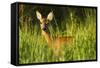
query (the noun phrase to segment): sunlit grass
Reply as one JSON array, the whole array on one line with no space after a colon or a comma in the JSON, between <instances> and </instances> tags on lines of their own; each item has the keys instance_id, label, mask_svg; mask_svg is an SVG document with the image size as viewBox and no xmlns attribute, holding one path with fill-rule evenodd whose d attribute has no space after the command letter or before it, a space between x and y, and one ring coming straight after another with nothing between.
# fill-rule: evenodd
<instances>
[{"instance_id":1,"label":"sunlit grass","mask_svg":"<svg viewBox=\"0 0 100 68\"><path fill-rule=\"evenodd\" d=\"M43 36L41 35L43 34L38 34L39 30L41 33L41 28L40 30L36 29L38 28L37 25L33 26L34 27L33 31L29 26L24 26L22 30L22 28L19 28L19 63L21 64L34 63L51 62L66 61L70 61L87 60L95 60L96 58L96 22L95 17L87 16L87 17L86 21L84 25L81 23L83 23L82 21L80 22L81 24L77 26L77 22L73 20L72 22L71 20L68 22L64 21L65 24L62 24L61 28L62 27L64 26L62 25L66 25L66 28L63 33L60 29L55 32L53 29L52 25L49 26L50 33L52 37L59 35L57 34L61 34L61 36L74 36L74 40L73 44L71 44L68 46L66 46L62 47L63 51L61 52L64 52L64 55L59 55L59 57L55 56L53 53L52 49L48 47L48 45ZM30 31L28 30L26 29L30 29ZM58 25L57 27L59 27ZM59 30L59 33L58 32Z\"/></svg>"}]
</instances>

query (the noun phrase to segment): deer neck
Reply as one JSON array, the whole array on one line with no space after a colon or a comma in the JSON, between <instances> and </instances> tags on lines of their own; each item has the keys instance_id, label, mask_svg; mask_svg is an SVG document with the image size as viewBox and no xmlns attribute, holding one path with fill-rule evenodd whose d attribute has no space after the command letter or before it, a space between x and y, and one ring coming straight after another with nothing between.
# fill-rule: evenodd
<instances>
[{"instance_id":1,"label":"deer neck","mask_svg":"<svg viewBox=\"0 0 100 68\"><path fill-rule=\"evenodd\" d=\"M52 44L52 40L48 32L43 30L42 29L42 34L46 40L46 41L50 47Z\"/></svg>"}]
</instances>

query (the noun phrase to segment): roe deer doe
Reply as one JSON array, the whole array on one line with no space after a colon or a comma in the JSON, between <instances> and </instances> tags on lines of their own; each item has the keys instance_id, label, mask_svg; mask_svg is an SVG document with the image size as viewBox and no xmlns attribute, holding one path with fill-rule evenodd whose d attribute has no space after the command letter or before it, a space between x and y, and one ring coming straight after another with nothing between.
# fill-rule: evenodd
<instances>
[{"instance_id":1,"label":"roe deer doe","mask_svg":"<svg viewBox=\"0 0 100 68\"><path fill-rule=\"evenodd\" d=\"M47 32L48 27L47 24L52 20L54 15L53 16L53 12L50 12L47 16L47 18L43 17L39 11L36 11L36 15L38 20L40 21L40 25L42 33L42 34L47 42L48 46L52 48L54 53L55 55L56 53L56 55L60 53L61 49L61 46L65 44L71 43L73 41L73 37L71 36L62 37L58 37L55 39L51 38L51 37L48 31Z\"/></svg>"}]
</instances>

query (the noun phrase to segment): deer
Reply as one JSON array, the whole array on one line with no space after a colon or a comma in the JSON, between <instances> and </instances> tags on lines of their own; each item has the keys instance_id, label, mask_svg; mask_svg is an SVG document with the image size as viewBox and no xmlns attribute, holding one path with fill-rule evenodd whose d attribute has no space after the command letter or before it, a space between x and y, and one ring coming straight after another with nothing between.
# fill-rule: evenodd
<instances>
[{"instance_id":1,"label":"deer","mask_svg":"<svg viewBox=\"0 0 100 68\"><path fill-rule=\"evenodd\" d=\"M47 17L42 16L42 14L38 11L36 11L36 14L37 18L40 22L40 26L42 34L44 37L48 45L48 47L50 47L53 51L55 55L59 55L59 52L60 54L62 50L61 47L62 46L65 44L68 44L72 42L73 41L73 37L71 36L67 36L61 37L63 36L59 37L61 36L55 38L55 39L52 38L49 33L47 29L48 29L48 25L46 24L51 23L49 22L53 20L53 15L54 17L53 11L50 12L47 16Z\"/></svg>"}]
</instances>

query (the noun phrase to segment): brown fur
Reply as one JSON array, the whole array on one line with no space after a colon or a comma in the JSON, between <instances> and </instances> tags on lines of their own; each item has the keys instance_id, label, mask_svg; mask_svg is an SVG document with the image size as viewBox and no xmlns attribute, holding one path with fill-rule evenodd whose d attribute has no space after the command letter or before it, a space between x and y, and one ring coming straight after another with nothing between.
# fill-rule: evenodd
<instances>
[{"instance_id":1,"label":"brown fur","mask_svg":"<svg viewBox=\"0 0 100 68\"><path fill-rule=\"evenodd\" d=\"M45 31L42 30L42 33L46 40L50 48L51 47L53 50L54 54L58 55L60 52L61 50L62 52L62 47L61 49L62 45L66 44L67 45L72 43L74 38L73 36L60 37L56 37L56 39L52 39L49 34Z\"/></svg>"},{"instance_id":2,"label":"brown fur","mask_svg":"<svg viewBox=\"0 0 100 68\"><path fill-rule=\"evenodd\" d=\"M54 39L50 37L49 33L45 30L42 28L45 28L45 24L46 24L53 19L53 12L50 12L47 17L48 18L44 18L41 14L40 12L36 11L37 19L39 19L39 20L41 24L40 24L42 32L42 34L46 40L48 44L49 47L53 49L54 54L58 55L62 50L61 46L65 44L69 44L73 42L74 37L73 36L59 37L58 37Z\"/></svg>"}]
</instances>

